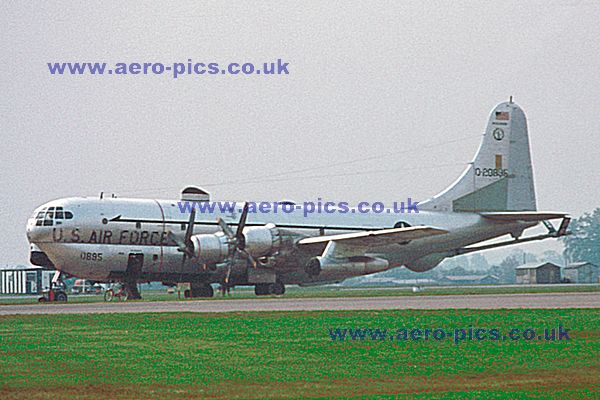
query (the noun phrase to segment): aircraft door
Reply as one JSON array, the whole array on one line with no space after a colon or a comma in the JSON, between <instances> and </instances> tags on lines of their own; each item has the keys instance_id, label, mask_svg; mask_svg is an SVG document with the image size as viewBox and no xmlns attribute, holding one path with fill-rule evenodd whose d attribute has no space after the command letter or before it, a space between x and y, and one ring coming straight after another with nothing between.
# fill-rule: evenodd
<instances>
[{"instance_id":1,"label":"aircraft door","mask_svg":"<svg viewBox=\"0 0 600 400\"><path fill-rule=\"evenodd\" d=\"M137 282L141 276L143 267L143 261L144 257L143 253L130 253L128 257L128 261L126 270L124 283L130 299L140 299L141 296L137 287Z\"/></svg>"},{"instance_id":2,"label":"aircraft door","mask_svg":"<svg viewBox=\"0 0 600 400\"><path fill-rule=\"evenodd\" d=\"M142 253L130 253L128 257L128 261L126 271L126 275L133 277L139 277L142 273L144 254Z\"/></svg>"}]
</instances>

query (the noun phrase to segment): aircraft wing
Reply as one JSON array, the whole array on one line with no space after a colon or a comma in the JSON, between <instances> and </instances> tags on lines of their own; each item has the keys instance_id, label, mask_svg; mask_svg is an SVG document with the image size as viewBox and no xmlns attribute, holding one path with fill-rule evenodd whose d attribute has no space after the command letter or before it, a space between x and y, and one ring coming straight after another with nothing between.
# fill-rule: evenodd
<instances>
[{"instance_id":1,"label":"aircraft wing","mask_svg":"<svg viewBox=\"0 0 600 400\"><path fill-rule=\"evenodd\" d=\"M321 236L311 237L302 239L296 244L300 247L307 246L314 244L333 243L336 250L334 256L339 257L361 255L370 248L396 243L405 243L409 241L426 237L448 233L448 231L442 229L426 226L419 226L415 227L395 228L372 231L365 231L335 235Z\"/></svg>"},{"instance_id":2,"label":"aircraft wing","mask_svg":"<svg viewBox=\"0 0 600 400\"><path fill-rule=\"evenodd\" d=\"M523 221L528 222L536 222L561 218L565 218L567 215L566 213L550 212L522 211L515 212L485 212L479 213L485 218L506 222Z\"/></svg>"}]
</instances>

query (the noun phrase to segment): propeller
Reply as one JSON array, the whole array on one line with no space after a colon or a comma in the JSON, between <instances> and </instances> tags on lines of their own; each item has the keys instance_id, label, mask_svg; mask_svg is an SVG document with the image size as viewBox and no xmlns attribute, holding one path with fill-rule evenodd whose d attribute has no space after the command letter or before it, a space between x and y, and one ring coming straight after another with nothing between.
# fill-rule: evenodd
<instances>
[{"instance_id":1,"label":"propeller","mask_svg":"<svg viewBox=\"0 0 600 400\"><path fill-rule=\"evenodd\" d=\"M229 283L230 276L232 267L238 254L241 255L255 267L256 267L256 262L252 256L245 250L246 245L245 241L245 237L242 233L246 223L248 212L248 203L245 203L242 212L235 234L227 223L223 219L219 218L217 221L223 232L228 238L231 244L228 256L229 263L228 261L227 271L225 279L225 284Z\"/></svg>"},{"instance_id":2,"label":"propeller","mask_svg":"<svg viewBox=\"0 0 600 400\"><path fill-rule=\"evenodd\" d=\"M244 207L235 233L226 222L219 217L217 221L222 231L228 239L230 244L229 249L227 271L225 279L225 283L229 283L232 267L235 261L236 256L240 255L252 264L253 267L256 267L256 262L252 256L245 250L246 245L243 233L247 218L248 212L248 204L246 203ZM192 237L196 212L195 206L190 213L190 217L183 241L171 231L168 232L167 237L177 244L179 251L183 253L182 264L182 269L188 257L191 259L195 258L194 247L191 237Z\"/></svg>"},{"instance_id":3,"label":"propeller","mask_svg":"<svg viewBox=\"0 0 600 400\"><path fill-rule=\"evenodd\" d=\"M191 240L191 236L193 235L194 222L195 222L196 209L197 208L193 207L190 213L190 217L185 234L183 242L171 231L168 232L167 237L178 245L179 251L183 252L182 265L182 269L184 265L187 257L194 258L194 249L193 244Z\"/></svg>"}]
</instances>

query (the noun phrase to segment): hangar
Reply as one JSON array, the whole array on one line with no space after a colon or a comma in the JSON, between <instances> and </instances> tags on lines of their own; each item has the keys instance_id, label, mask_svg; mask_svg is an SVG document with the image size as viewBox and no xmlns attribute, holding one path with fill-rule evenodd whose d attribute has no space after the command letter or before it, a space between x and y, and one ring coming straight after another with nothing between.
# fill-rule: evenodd
<instances>
[{"instance_id":1,"label":"hangar","mask_svg":"<svg viewBox=\"0 0 600 400\"><path fill-rule=\"evenodd\" d=\"M564 277L571 283L598 283L599 276L599 272L600 268L592 263L583 261L585 262L580 262L572 263L566 266L563 271Z\"/></svg>"},{"instance_id":2,"label":"hangar","mask_svg":"<svg viewBox=\"0 0 600 400\"><path fill-rule=\"evenodd\" d=\"M560 283L561 277L561 267L555 264L547 262L542 264L530 263L516 267L516 284L547 284Z\"/></svg>"}]
</instances>

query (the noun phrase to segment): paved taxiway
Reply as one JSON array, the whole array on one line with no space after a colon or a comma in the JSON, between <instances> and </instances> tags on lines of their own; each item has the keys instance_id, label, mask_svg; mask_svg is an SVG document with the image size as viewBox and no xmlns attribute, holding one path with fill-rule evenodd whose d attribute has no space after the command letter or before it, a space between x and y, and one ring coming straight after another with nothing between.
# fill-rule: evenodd
<instances>
[{"instance_id":1,"label":"paved taxiway","mask_svg":"<svg viewBox=\"0 0 600 400\"><path fill-rule=\"evenodd\" d=\"M541 294L466 295L411 296L353 297L331 298L263 298L224 300L217 299L186 301L170 301L103 303L8 305L0 306L0 315L23 314L77 314L155 312L229 312L252 311L306 311L331 310L437 309L458 309L543 308L547 309L562 308L600 308L600 293L545 293Z\"/></svg>"}]
</instances>

